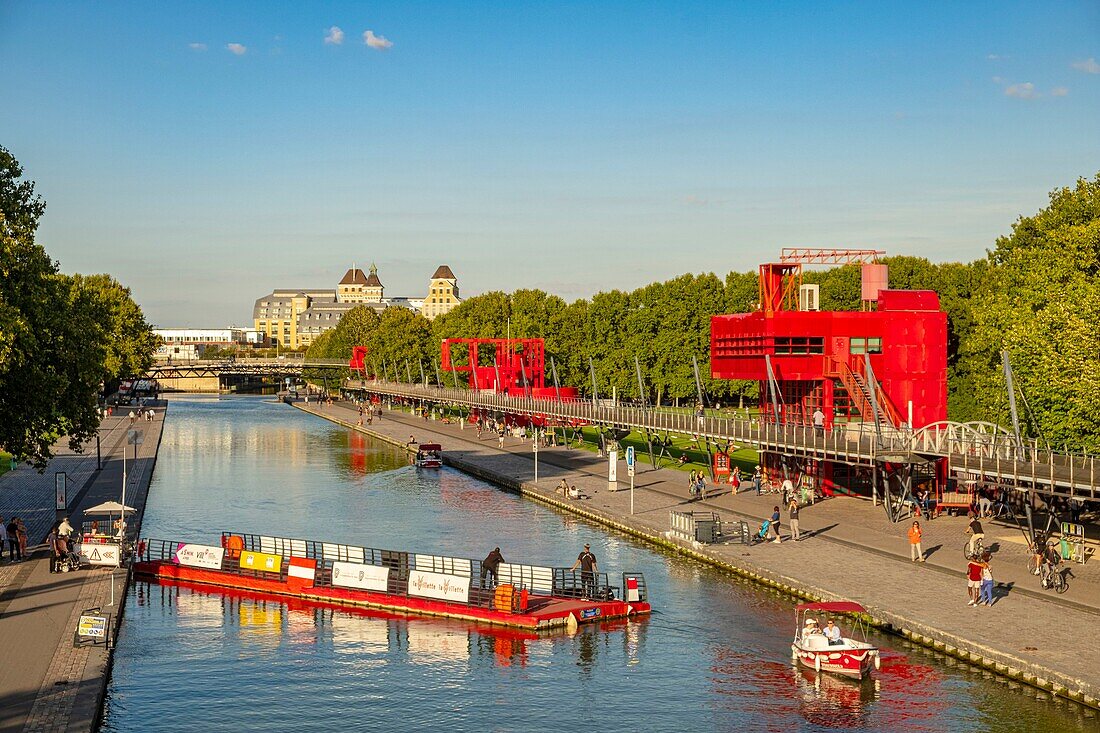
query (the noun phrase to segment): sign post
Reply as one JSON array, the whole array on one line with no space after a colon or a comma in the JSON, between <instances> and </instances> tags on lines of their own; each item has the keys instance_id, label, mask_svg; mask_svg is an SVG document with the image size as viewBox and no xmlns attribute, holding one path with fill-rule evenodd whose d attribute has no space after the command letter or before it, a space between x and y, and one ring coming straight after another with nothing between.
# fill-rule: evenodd
<instances>
[{"instance_id":1,"label":"sign post","mask_svg":"<svg viewBox=\"0 0 1100 733\"><path fill-rule=\"evenodd\" d=\"M82 611L78 619L78 624L74 634L74 648L88 644L109 646L110 638L110 625L111 615L102 613L99 607L94 607Z\"/></svg>"},{"instance_id":2,"label":"sign post","mask_svg":"<svg viewBox=\"0 0 1100 733\"><path fill-rule=\"evenodd\" d=\"M59 511L64 511L67 507L67 476L65 472L55 472L55 490L56 498L55 509Z\"/></svg>"},{"instance_id":3,"label":"sign post","mask_svg":"<svg viewBox=\"0 0 1100 733\"><path fill-rule=\"evenodd\" d=\"M633 446L628 446L626 449L626 459L628 475L630 479L630 492L631 514L634 515L634 494L635 460L635 450Z\"/></svg>"},{"instance_id":4,"label":"sign post","mask_svg":"<svg viewBox=\"0 0 1100 733\"><path fill-rule=\"evenodd\" d=\"M532 441L532 445L534 461L534 483L537 484L538 480L538 454L539 450L538 439L538 431L535 429Z\"/></svg>"},{"instance_id":5,"label":"sign post","mask_svg":"<svg viewBox=\"0 0 1100 733\"><path fill-rule=\"evenodd\" d=\"M608 451L608 471L609 491L613 492L618 490L617 481L617 469L618 451L613 449Z\"/></svg>"}]
</instances>

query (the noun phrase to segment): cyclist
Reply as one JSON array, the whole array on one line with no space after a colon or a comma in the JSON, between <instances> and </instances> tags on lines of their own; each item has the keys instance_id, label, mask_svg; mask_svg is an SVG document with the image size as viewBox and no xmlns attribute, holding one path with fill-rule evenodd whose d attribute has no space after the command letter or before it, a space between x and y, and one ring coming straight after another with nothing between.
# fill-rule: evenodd
<instances>
[{"instance_id":1,"label":"cyclist","mask_svg":"<svg viewBox=\"0 0 1100 733\"><path fill-rule=\"evenodd\" d=\"M1040 575L1041 579L1041 583L1044 588L1050 587L1052 578L1058 572L1058 568L1062 560L1057 544L1057 540L1052 538L1048 540L1043 553L1042 563Z\"/></svg>"},{"instance_id":2,"label":"cyclist","mask_svg":"<svg viewBox=\"0 0 1100 733\"><path fill-rule=\"evenodd\" d=\"M970 522L966 530L966 534L970 535L970 539L968 545L968 550L971 555L975 554L975 544L984 540L984 530L977 516L972 513L970 515Z\"/></svg>"}]
</instances>

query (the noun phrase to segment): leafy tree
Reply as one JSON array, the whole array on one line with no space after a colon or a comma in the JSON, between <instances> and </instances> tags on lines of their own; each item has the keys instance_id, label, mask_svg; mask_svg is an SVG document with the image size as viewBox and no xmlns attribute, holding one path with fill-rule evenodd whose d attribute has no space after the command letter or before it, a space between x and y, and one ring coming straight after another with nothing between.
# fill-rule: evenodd
<instances>
[{"instance_id":1,"label":"leafy tree","mask_svg":"<svg viewBox=\"0 0 1100 733\"><path fill-rule=\"evenodd\" d=\"M80 290L88 309L99 328L100 338L105 347L102 378L106 381L116 378L141 375L152 365L154 352L161 341L146 321L140 308L131 297L131 291L106 274L88 275L77 274L70 277L70 287Z\"/></svg>"},{"instance_id":2,"label":"leafy tree","mask_svg":"<svg viewBox=\"0 0 1100 733\"><path fill-rule=\"evenodd\" d=\"M987 416L1007 424L1007 396L1001 369L1000 350L1009 350L1017 387L1029 403L1027 429L1057 446L1096 451L1100 446L1100 337L1096 325L1100 320L1100 174L1092 180L1079 179L1075 187L1052 191L1049 206L1031 217L1022 217L1014 224L1011 235L999 238L988 258L988 267L975 298L973 335L961 345L960 367L972 378L977 409Z\"/></svg>"},{"instance_id":3,"label":"leafy tree","mask_svg":"<svg viewBox=\"0 0 1100 733\"><path fill-rule=\"evenodd\" d=\"M389 307L383 311L378 325L369 335L364 345L368 346L368 360L380 365L385 361L392 370L395 366L402 381L410 374L414 382L420 380L420 364L422 364L426 375L432 374L428 382L434 382L434 369L439 357L438 347L434 343L431 322L421 315L400 307Z\"/></svg>"},{"instance_id":4,"label":"leafy tree","mask_svg":"<svg viewBox=\"0 0 1100 733\"><path fill-rule=\"evenodd\" d=\"M22 180L22 168L10 152L0 146L0 446L12 454L26 456L42 468L48 459L56 436L67 434L74 449L97 429L96 388L102 376L103 345L96 340L100 331L88 315L88 300L80 290L71 287L42 247L34 241L38 221L46 206L30 181Z\"/></svg>"}]
</instances>

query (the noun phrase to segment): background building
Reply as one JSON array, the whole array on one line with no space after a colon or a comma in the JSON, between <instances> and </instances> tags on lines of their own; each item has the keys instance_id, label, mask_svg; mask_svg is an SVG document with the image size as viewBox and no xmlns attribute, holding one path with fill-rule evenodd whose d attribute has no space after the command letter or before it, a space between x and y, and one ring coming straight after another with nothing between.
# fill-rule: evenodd
<instances>
[{"instance_id":1,"label":"background building","mask_svg":"<svg viewBox=\"0 0 1100 733\"><path fill-rule=\"evenodd\" d=\"M347 311L358 306L367 306L379 313L389 307L401 307L420 312L424 301L418 298L401 297L385 298L383 285L378 276L377 267L372 263L367 274L354 266L346 272L334 289L289 289L277 290L256 300L253 315L255 329L263 334L268 343L290 349L306 348L323 333L334 328ZM437 270L437 276L441 270L451 271L445 266Z\"/></svg>"},{"instance_id":2,"label":"background building","mask_svg":"<svg viewBox=\"0 0 1100 733\"><path fill-rule=\"evenodd\" d=\"M421 311L424 316L430 320L454 309L461 301L457 284L457 279L448 265L442 265L437 268L430 281L428 294L424 299Z\"/></svg>"},{"instance_id":3,"label":"background building","mask_svg":"<svg viewBox=\"0 0 1100 733\"><path fill-rule=\"evenodd\" d=\"M176 359L184 360L201 358L207 349L215 348L219 349L230 348L253 347L263 344L263 334L253 329L231 327L220 329L206 329L174 328L154 329L154 333L163 340L155 353L155 358L159 360Z\"/></svg>"}]
</instances>

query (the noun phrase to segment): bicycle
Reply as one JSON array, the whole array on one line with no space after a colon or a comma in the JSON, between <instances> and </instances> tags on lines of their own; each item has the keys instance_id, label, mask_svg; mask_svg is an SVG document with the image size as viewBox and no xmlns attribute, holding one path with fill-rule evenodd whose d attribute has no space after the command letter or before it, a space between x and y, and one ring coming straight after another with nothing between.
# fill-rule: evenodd
<instances>
[{"instance_id":1,"label":"bicycle","mask_svg":"<svg viewBox=\"0 0 1100 733\"><path fill-rule=\"evenodd\" d=\"M1068 590L1068 583L1065 577L1065 571L1059 569L1052 563L1048 561L1041 566L1040 579L1041 588L1052 590L1058 594L1062 594Z\"/></svg>"}]
</instances>

